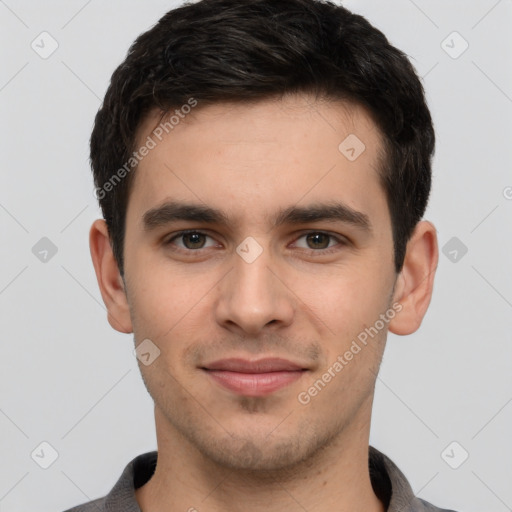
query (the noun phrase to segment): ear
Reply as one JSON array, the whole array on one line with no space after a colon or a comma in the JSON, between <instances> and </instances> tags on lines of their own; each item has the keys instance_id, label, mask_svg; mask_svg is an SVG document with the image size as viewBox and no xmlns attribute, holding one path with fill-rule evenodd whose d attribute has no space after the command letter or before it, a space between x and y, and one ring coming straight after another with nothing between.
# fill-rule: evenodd
<instances>
[{"instance_id":1,"label":"ear","mask_svg":"<svg viewBox=\"0 0 512 512\"><path fill-rule=\"evenodd\" d=\"M420 326L431 299L435 274L438 262L438 246L436 230L433 224L428 221L421 221L417 225L407 245L403 268L397 278L393 302L398 302L402 305L402 309L389 323L389 331L398 335L407 335L416 331Z\"/></svg>"},{"instance_id":2,"label":"ear","mask_svg":"<svg viewBox=\"0 0 512 512\"><path fill-rule=\"evenodd\" d=\"M110 242L110 239L106 222L102 219L98 219L92 224L89 235L89 242L91 255L100 291L108 313L108 321L113 328L118 331L127 334L133 332L128 302L124 285L117 263L114 257Z\"/></svg>"}]
</instances>

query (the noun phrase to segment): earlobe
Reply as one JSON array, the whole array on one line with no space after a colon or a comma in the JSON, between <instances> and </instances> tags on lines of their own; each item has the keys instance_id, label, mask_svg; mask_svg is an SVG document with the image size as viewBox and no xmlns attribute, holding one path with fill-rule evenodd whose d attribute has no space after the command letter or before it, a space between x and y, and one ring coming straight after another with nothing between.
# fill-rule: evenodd
<instances>
[{"instance_id":1,"label":"earlobe","mask_svg":"<svg viewBox=\"0 0 512 512\"><path fill-rule=\"evenodd\" d=\"M106 223L103 219L98 219L92 224L89 235L89 242L91 255L100 291L108 313L108 321L113 328L118 331L124 333L132 333L133 331L128 303L124 283L112 250L108 230Z\"/></svg>"},{"instance_id":2,"label":"earlobe","mask_svg":"<svg viewBox=\"0 0 512 512\"><path fill-rule=\"evenodd\" d=\"M397 279L393 301L402 304L402 310L389 322L389 331L398 335L405 335L413 333L419 328L428 308L432 296L434 277L438 262L438 248L436 230L433 224L428 221L421 221L417 225L408 243L403 267Z\"/></svg>"}]
</instances>

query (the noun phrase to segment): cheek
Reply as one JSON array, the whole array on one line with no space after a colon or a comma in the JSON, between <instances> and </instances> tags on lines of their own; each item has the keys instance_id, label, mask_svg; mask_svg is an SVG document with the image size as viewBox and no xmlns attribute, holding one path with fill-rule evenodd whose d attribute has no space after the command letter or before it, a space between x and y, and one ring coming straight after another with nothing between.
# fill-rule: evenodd
<instances>
[{"instance_id":1,"label":"cheek","mask_svg":"<svg viewBox=\"0 0 512 512\"><path fill-rule=\"evenodd\" d=\"M297 283L296 288L300 290L300 296L320 314L327 317L335 322L343 324L350 323L361 323L383 306L383 300L386 296L387 291L386 284L382 281L383 274L375 269L373 265L367 264L354 268L337 270L336 268L329 271L329 275L304 280L303 284Z\"/></svg>"},{"instance_id":2,"label":"cheek","mask_svg":"<svg viewBox=\"0 0 512 512\"><path fill-rule=\"evenodd\" d=\"M332 273L330 277L304 282L300 287L296 288L297 294L307 306L304 311L312 311L317 320L317 324L322 327L323 333L332 343L325 343L325 349L329 354L331 358L346 351L354 339L369 326L373 325L381 313L385 312L388 307L388 296L391 290L390 285L384 278L384 272L376 272L376 266L367 265L363 268L346 272Z\"/></svg>"},{"instance_id":3,"label":"cheek","mask_svg":"<svg viewBox=\"0 0 512 512\"><path fill-rule=\"evenodd\" d=\"M155 271L150 277L140 281L135 293L136 297L134 311L136 318L134 325L134 334L139 343L147 337L160 348L159 363L177 376L190 370L193 359L185 358L186 350L198 340L206 340L208 332L215 332L214 313L215 285L220 278L215 274L208 276L206 272L180 272L174 268L164 272Z\"/></svg>"},{"instance_id":4,"label":"cheek","mask_svg":"<svg viewBox=\"0 0 512 512\"><path fill-rule=\"evenodd\" d=\"M201 307L202 299L208 290L204 279L186 279L175 271L163 272L153 265L153 271L147 275L139 274L133 282L131 292L133 299L134 326L143 330L143 332L135 332L137 338L155 338L155 339L172 337L174 332L179 331L181 325L194 315L196 310Z\"/></svg>"}]
</instances>

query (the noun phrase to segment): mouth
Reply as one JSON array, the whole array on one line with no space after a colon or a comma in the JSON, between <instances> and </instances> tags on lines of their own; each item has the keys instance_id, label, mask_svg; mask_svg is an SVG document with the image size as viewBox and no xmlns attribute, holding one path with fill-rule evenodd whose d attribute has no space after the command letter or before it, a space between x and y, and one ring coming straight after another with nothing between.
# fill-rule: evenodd
<instances>
[{"instance_id":1,"label":"mouth","mask_svg":"<svg viewBox=\"0 0 512 512\"><path fill-rule=\"evenodd\" d=\"M287 360L274 358L268 358L255 361L240 359L225 359L214 362L200 368L219 385L237 394L254 397L268 395L291 384L301 378L308 369L300 365Z\"/></svg>"}]
</instances>

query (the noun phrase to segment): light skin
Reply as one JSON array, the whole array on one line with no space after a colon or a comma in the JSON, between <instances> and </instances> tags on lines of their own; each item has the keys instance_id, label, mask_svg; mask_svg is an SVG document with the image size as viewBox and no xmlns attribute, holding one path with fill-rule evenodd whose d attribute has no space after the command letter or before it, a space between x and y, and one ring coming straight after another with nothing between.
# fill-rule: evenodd
<instances>
[{"instance_id":1,"label":"light skin","mask_svg":"<svg viewBox=\"0 0 512 512\"><path fill-rule=\"evenodd\" d=\"M395 274L391 222L384 191L376 174L381 135L366 111L356 106L298 95L250 104L212 105L194 109L138 165L126 212L125 275L122 280L111 249L105 222L99 219L90 228L91 255L111 327L123 333L133 333L136 345L149 338L161 352L149 366L138 362L145 384L154 402L159 461L152 479L135 493L142 512L199 510L212 512L229 511L384 511L384 507L372 490L368 469L368 447L374 386L388 331L404 336L418 330L430 302L438 254L436 230L428 220L419 222L409 242L402 272ZM253 360L275 356L298 362L307 369L298 380L266 396L248 397L222 388L200 367L228 356ZM363 331L394 306L402 308L306 406L300 403L297 396L311 387ZM171 200L219 209L227 223L181 220L160 224L153 219L152 229L145 227L143 215ZM367 220L367 226L344 219L271 223L281 210L330 204L341 203ZM355 161L348 160L337 147L350 134L355 134L367 147ZM248 236L254 239L263 252L250 264L236 250ZM153 111L137 130L140 145L159 123L159 116ZM203 234L170 238L186 228Z\"/></svg>"}]
</instances>

